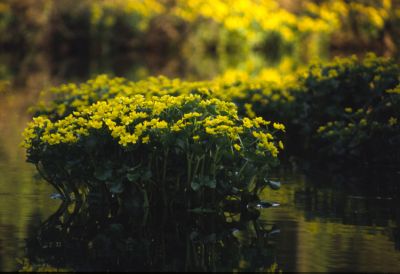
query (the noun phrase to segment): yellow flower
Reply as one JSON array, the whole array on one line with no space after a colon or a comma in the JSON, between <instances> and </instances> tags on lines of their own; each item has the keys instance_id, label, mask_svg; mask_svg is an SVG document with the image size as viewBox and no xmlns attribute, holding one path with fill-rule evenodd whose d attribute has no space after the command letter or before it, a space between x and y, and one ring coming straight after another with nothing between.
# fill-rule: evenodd
<instances>
[{"instance_id":1,"label":"yellow flower","mask_svg":"<svg viewBox=\"0 0 400 274\"><path fill-rule=\"evenodd\" d=\"M319 133L320 133L326 130L326 127L324 126L320 126L317 131Z\"/></svg>"},{"instance_id":2,"label":"yellow flower","mask_svg":"<svg viewBox=\"0 0 400 274\"><path fill-rule=\"evenodd\" d=\"M240 151L241 150L241 146L238 144L234 144L233 147L238 151Z\"/></svg>"},{"instance_id":3,"label":"yellow flower","mask_svg":"<svg viewBox=\"0 0 400 274\"><path fill-rule=\"evenodd\" d=\"M205 132L211 135L215 135L216 133L216 132L214 128L208 128L208 126L205 130L207 131Z\"/></svg>"},{"instance_id":4,"label":"yellow flower","mask_svg":"<svg viewBox=\"0 0 400 274\"><path fill-rule=\"evenodd\" d=\"M100 129L102 127L103 123L102 121L91 120L88 122L88 126L95 129Z\"/></svg>"},{"instance_id":5,"label":"yellow flower","mask_svg":"<svg viewBox=\"0 0 400 274\"><path fill-rule=\"evenodd\" d=\"M55 134L51 134L47 137L49 137L47 141L50 145L60 144L62 139L61 135L58 133L53 133ZM45 135L44 137L46 137Z\"/></svg>"},{"instance_id":6,"label":"yellow flower","mask_svg":"<svg viewBox=\"0 0 400 274\"><path fill-rule=\"evenodd\" d=\"M154 128L162 129L167 128L168 128L168 123L165 121L158 121L154 126Z\"/></svg>"},{"instance_id":7,"label":"yellow flower","mask_svg":"<svg viewBox=\"0 0 400 274\"><path fill-rule=\"evenodd\" d=\"M257 114L253 111L252 106L251 104L247 103L245 105L244 103L245 110L246 108L246 113L250 118L254 118L256 115Z\"/></svg>"},{"instance_id":8,"label":"yellow flower","mask_svg":"<svg viewBox=\"0 0 400 274\"><path fill-rule=\"evenodd\" d=\"M145 144L149 143L150 139L150 137L148 136L146 136L142 138L142 143Z\"/></svg>"},{"instance_id":9,"label":"yellow flower","mask_svg":"<svg viewBox=\"0 0 400 274\"><path fill-rule=\"evenodd\" d=\"M388 121L389 125L392 126L396 125L398 121L398 119L394 117L390 117L390 119Z\"/></svg>"},{"instance_id":10,"label":"yellow flower","mask_svg":"<svg viewBox=\"0 0 400 274\"><path fill-rule=\"evenodd\" d=\"M277 123L273 123L273 127L278 130L285 131L285 126L283 124Z\"/></svg>"},{"instance_id":11,"label":"yellow flower","mask_svg":"<svg viewBox=\"0 0 400 274\"><path fill-rule=\"evenodd\" d=\"M136 144L136 143L138 139L138 137L136 135L127 133L127 134L124 135L120 137L119 145L120 143L122 146L126 146L130 143L132 144Z\"/></svg>"},{"instance_id":12,"label":"yellow flower","mask_svg":"<svg viewBox=\"0 0 400 274\"><path fill-rule=\"evenodd\" d=\"M115 122L110 119L106 119L105 122L105 123L111 131L115 128L116 124Z\"/></svg>"},{"instance_id":13,"label":"yellow flower","mask_svg":"<svg viewBox=\"0 0 400 274\"><path fill-rule=\"evenodd\" d=\"M177 132L181 130L182 129L178 126L180 125L176 125L176 124L172 126L171 127L171 131L173 131Z\"/></svg>"},{"instance_id":14,"label":"yellow flower","mask_svg":"<svg viewBox=\"0 0 400 274\"><path fill-rule=\"evenodd\" d=\"M364 117L363 119L361 119L359 124L362 126L366 126L367 125L367 121Z\"/></svg>"},{"instance_id":15,"label":"yellow flower","mask_svg":"<svg viewBox=\"0 0 400 274\"><path fill-rule=\"evenodd\" d=\"M200 117L201 115L200 113L196 112L189 112L191 113L186 113L183 117L183 119L189 119L195 117Z\"/></svg>"},{"instance_id":16,"label":"yellow flower","mask_svg":"<svg viewBox=\"0 0 400 274\"><path fill-rule=\"evenodd\" d=\"M353 113L351 112L353 111L351 107L347 107L346 109L345 107L345 112L349 113Z\"/></svg>"},{"instance_id":17,"label":"yellow flower","mask_svg":"<svg viewBox=\"0 0 400 274\"><path fill-rule=\"evenodd\" d=\"M83 128L78 128L76 131L76 133L80 135L85 136L89 135L89 133L87 129Z\"/></svg>"},{"instance_id":18,"label":"yellow flower","mask_svg":"<svg viewBox=\"0 0 400 274\"><path fill-rule=\"evenodd\" d=\"M249 128L253 127L253 123L252 122L249 118L245 117L244 119L243 117L243 126L247 128Z\"/></svg>"}]
</instances>

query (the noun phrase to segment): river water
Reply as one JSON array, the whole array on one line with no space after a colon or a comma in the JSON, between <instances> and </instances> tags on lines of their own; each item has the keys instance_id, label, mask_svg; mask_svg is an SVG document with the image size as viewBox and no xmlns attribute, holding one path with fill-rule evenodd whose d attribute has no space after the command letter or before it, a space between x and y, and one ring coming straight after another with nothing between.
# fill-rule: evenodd
<instances>
[{"instance_id":1,"label":"river water","mask_svg":"<svg viewBox=\"0 0 400 274\"><path fill-rule=\"evenodd\" d=\"M260 210L257 222L268 227L269 233L262 250L253 248L258 245L249 240L256 229L242 226L227 231L233 234L222 240L214 240L215 236L202 239L212 239L214 247L218 246L212 254L220 255L208 270L264 270L274 263L282 271L320 272L331 271L359 271L400 272L400 228L399 191L396 185L400 180L399 174L388 174L384 171L353 176L340 175L334 176L320 172L311 172L305 173L291 169L284 169L275 174L273 178L282 181L282 187L279 191L266 190L261 198L281 203L280 207ZM33 73L21 82L16 81L12 89L1 94L0 107L0 271L14 271L21 268L21 260L41 255L42 264L55 261L53 257L45 256L36 249L28 248L30 242L35 241L40 234L43 239L42 225L61 207L62 202L49 198L54 190L36 175L34 167L25 161L25 152L20 146L22 130L30 118L26 110L37 100L37 90L63 80L48 74ZM164 241L172 247L165 250L171 250L168 259L179 261L182 255L171 241ZM68 257L73 257L77 254L68 254L68 248L61 253L53 253L63 258L61 262L68 262ZM230 242L235 242L236 246L241 246L234 255L225 250ZM198 230L186 232L193 243L198 236ZM86 265L80 269L91 270L91 265ZM158 226L159 233L163 233L163 226ZM212 249L204 248L206 255ZM226 268L219 266L222 261ZM157 237L149 240L157 242ZM70 262L69 267L75 266Z\"/></svg>"}]
</instances>

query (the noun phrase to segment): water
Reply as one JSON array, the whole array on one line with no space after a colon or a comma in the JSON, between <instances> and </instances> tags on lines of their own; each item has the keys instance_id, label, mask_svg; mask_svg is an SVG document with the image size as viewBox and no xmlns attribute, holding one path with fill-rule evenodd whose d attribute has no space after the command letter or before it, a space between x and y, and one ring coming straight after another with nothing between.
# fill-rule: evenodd
<instances>
[{"instance_id":1,"label":"water","mask_svg":"<svg viewBox=\"0 0 400 274\"><path fill-rule=\"evenodd\" d=\"M241 212L233 216L203 216L182 214L172 217L161 210L149 215L141 212L127 218L123 214L109 219L107 212L96 211L90 208L64 205L58 199L50 199L54 191L48 184L35 177L35 168L26 162L23 149L18 146L21 141L20 134L29 118L25 110L36 101L37 90L63 79L40 70L22 78L19 90L0 95L0 271L13 271L21 268L21 261L35 260L44 265L48 264L86 270L101 268L117 269L127 264L134 269L157 270L267 270L276 264L278 269L289 271L315 272L324 271L363 271L400 272L400 230L399 191L396 187L399 177L383 172L373 175L355 176L319 174L312 173L306 176L300 172L282 171L272 180L282 180L282 188L277 191L266 190L263 194L263 199L279 203L280 207L263 209L249 213ZM93 213L99 218L93 224ZM36 91L28 96L28 90ZM383 185L382 180L390 180Z\"/></svg>"},{"instance_id":2,"label":"water","mask_svg":"<svg viewBox=\"0 0 400 274\"><path fill-rule=\"evenodd\" d=\"M278 264L285 271L323 272L330 271L337 272L341 271L360 272L399 272L400 263L400 241L399 212L398 208L399 198L395 193L384 190L380 192L375 189L373 193L364 186L356 191L348 189L339 182L328 177L322 178L318 177L318 181L295 174L285 176L286 183L280 191L266 193L266 198L285 202L282 207L271 210L264 210L261 217L277 225L282 231L276 243ZM368 179L360 178L359 183L364 184L370 183ZM329 182L329 186L320 186ZM396 184L396 178L391 182Z\"/></svg>"},{"instance_id":3,"label":"water","mask_svg":"<svg viewBox=\"0 0 400 274\"><path fill-rule=\"evenodd\" d=\"M33 231L57 209L59 202L48 199L53 190L48 185L41 181L34 178L35 171L34 167L25 162L24 150L18 146L21 141L21 131L29 117L22 111L26 97L10 95L8 96L3 96L1 100L0 123L0 271L9 271L16 270L16 259L24 256L25 240L35 232Z\"/></svg>"}]
</instances>

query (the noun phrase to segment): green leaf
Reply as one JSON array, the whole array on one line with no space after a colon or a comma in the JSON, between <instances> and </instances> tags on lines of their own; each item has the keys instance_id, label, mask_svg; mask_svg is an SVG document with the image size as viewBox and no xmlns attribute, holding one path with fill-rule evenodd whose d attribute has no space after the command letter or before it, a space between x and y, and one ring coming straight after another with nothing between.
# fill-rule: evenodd
<instances>
[{"instance_id":1,"label":"green leaf","mask_svg":"<svg viewBox=\"0 0 400 274\"><path fill-rule=\"evenodd\" d=\"M215 190L217 183L215 179L211 179L207 176L202 176L204 177L195 177L191 183L191 186L194 191L198 191L201 187L207 187Z\"/></svg>"},{"instance_id":2,"label":"green leaf","mask_svg":"<svg viewBox=\"0 0 400 274\"><path fill-rule=\"evenodd\" d=\"M186 142L183 140L179 138L176 140L176 146L183 151L185 150L186 146Z\"/></svg>"},{"instance_id":3,"label":"green leaf","mask_svg":"<svg viewBox=\"0 0 400 274\"><path fill-rule=\"evenodd\" d=\"M111 178L112 176L112 169L107 169L103 168L101 169L96 169L94 173L95 178L99 179L97 180L105 181Z\"/></svg>"},{"instance_id":4,"label":"green leaf","mask_svg":"<svg viewBox=\"0 0 400 274\"><path fill-rule=\"evenodd\" d=\"M146 170L142 176L142 181L148 181L152 178L152 174L151 170Z\"/></svg>"},{"instance_id":5,"label":"green leaf","mask_svg":"<svg viewBox=\"0 0 400 274\"><path fill-rule=\"evenodd\" d=\"M191 187L194 191L198 191L201 187L201 183L200 185L199 181L194 179L191 183Z\"/></svg>"},{"instance_id":6,"label":"green leaf","mask_svg":"<svg viewBox=\"0 0 400 274\"><path fill-rule=\"evenodd\" d=\"M86 139L84 144L84 148L86 152L90 152L96 150L97 148L97 140L95 136L91 136Z\"/></svg>"},{"instance_id":7,"label":"green leaf","mask_svg":"<svg viewBox=\"0 0 400 274\"><path fill-rule=\"evenodd\" d=\"M140 174L138 173L128 173L126 176L129 181L131 182L135 182L140 178Z\"/></svg>"},{"instance_id":8,"label":"green leaf","mask_svg":"<svg viewBox=\"0 0 400 274\"><path fill-rule=\"evenodd\" d=\"M113 181L109 189L111 193L118 194L122 193L124 189L123 183L122 180L116 180L114 181Z\"/></svg>"},{"instance_id":9,"label":"green leaf","mask_svg":"<svg viewBox=\"0 0 400 274\"><path fill-rule=\"evenodd\" d=\"M215 189L216 187L216 180L214 179L207 179L209 178L205 179L203 182L203 185L208 187L212 189Z\"/></svg>"}]
</instances>

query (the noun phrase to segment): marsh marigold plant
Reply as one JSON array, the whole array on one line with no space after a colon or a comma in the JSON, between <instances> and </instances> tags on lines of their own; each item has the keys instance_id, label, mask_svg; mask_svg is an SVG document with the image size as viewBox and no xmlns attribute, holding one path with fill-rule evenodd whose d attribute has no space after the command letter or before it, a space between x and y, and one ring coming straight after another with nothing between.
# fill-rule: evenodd
<instances>
[{"instance_id":1,"label":"marsh marigold plant","mask_svg":"<svg viewBox=\"0 0 400 274\"><path fill-rule=\"evenodd\" d=\"M86 194L96 193L102 195L104 199L111 202L116 199L125 206L142 205L156 205L161 203L165 205L182 204L189 206L213 207L227 197L247 197L257 193L263 186L264 179L271 167L276 164L279 151L284 148L280 138L285 129L284 125L264 120L260 117L248 118L241 118L234 103L194 94L176 96L166 95L146 98L142 95L121 96L97 102L85 107L80 107L68 114L56 119L48 115L36 116L24 131L24 145L28 153L28 160L36 165L41 174L67 198L73 193L76 198Z\"/></svg>"}]
</instances>

